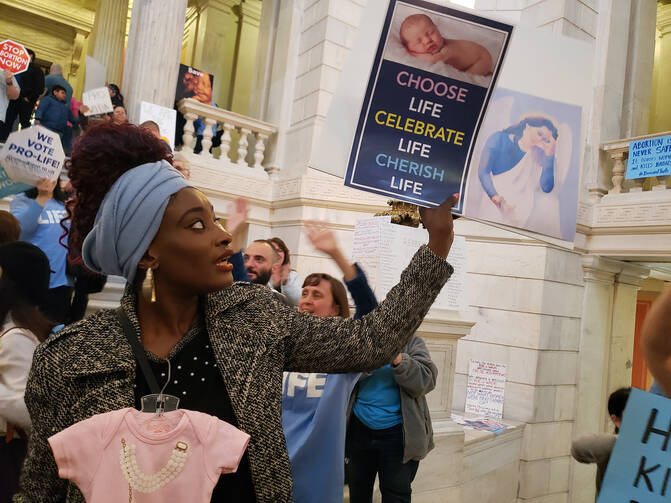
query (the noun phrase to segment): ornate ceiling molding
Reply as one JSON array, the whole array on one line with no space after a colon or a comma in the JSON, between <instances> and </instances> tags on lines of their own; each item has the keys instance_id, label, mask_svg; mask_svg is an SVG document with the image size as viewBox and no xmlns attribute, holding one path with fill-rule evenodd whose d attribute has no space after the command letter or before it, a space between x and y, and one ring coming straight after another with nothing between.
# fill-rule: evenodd
<instances>
[{"instance_id":1,"label":"ornate ceiling molding","mask_svg":"<svg viewBox=\"0 0 671 503\"><path fill-rule=\"evenodd\" d=\"M95 17L95 12L69 3L62 0L3 0L3 4L18 10L39 16L73 28L81 32L88 34L93 28Z\"/></svg>"}]
</instances>

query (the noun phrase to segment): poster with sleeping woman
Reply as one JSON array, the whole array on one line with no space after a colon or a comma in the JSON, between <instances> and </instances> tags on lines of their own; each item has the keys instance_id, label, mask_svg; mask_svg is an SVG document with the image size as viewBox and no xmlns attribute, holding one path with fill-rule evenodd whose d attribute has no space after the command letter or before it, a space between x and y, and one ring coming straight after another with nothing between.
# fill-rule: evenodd
<instances>
[{"instance_id":1,"label":"poster with sleeping woman","mask_svg":"<svg viewBox=\"0 0 671 503\"><path fill-rule=\"evenodd\" d=\"M453 193L461 194L455 213L463 214L465 187L468 177L468 168L476 137L505 55L513 28L508 24L422 0L389 0L388 6L352 144L345 179L345 185L426 206L437 206Z\"/></svg>"},{"instance_id":2,"label":"poster with sleeping woman","mask_svg":"<svg viewBox=\"0 0 671 503\"><path fill-rule=\"evenodd\" d=\"M466 190L464 216L518 228L566 241L573 241L575 235L579 176L581 107L537 97L497 87L494 92L484 121L479 131L471 161Z\"/></svg>"}]
</instances>

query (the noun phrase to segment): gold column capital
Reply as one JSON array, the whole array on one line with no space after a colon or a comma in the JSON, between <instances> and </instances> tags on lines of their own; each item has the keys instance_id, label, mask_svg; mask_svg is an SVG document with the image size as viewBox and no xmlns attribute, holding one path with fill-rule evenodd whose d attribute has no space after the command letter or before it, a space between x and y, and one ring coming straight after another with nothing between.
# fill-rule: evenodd
<instances>
[{"instance_id":1,"label":"gold column capital","mask_svg":"<svg viewBox=\"0 0 671 503\"><path fill-rule=\"evenodd\" d=\"M671 34L671 4L665 4L659 3L657 10L657 17L656 26L659 33L661 37Z\"/></svg>"}]
</instances>

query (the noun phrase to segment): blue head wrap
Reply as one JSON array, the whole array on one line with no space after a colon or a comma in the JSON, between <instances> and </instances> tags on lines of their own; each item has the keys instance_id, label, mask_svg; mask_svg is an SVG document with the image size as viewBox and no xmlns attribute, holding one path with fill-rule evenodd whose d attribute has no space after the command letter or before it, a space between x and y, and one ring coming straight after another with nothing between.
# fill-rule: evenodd
<instances>
[{"instance_id":1,"label":"blue head wrap","mask_svg":"<svg viewBox=\"0 0 671 503\"><path fill-rule=\"evenodd\" d=\"M123 276L131 283L134 279L138 264L157 233L170 197L183 188L190 186L186 179L165 161L159 161L138 166L124 173L112 186L102 202L96 216L93 228L83 241L82 256L87 267L94 271L105 274Z\"/></svg>"}]
</instances>

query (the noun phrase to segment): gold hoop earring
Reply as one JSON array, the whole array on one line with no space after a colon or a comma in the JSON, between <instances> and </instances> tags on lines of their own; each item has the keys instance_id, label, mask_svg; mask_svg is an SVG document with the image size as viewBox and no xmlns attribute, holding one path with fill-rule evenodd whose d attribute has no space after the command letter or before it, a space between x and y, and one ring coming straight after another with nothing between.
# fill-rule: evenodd
<instances>
[{"instance_id":1,"label":"gold hoop earring","mask_svg":"<svg viewBox=\"0 0 671 503\"><path fill-rule=\"evenodd\" d=\"M148 267L145 278L142 282L141 288L143 296L148 299L152 303L156 303L156 294L155 283L152 269Z\"/></svg>"}]
</instances>

